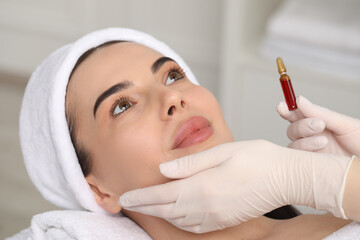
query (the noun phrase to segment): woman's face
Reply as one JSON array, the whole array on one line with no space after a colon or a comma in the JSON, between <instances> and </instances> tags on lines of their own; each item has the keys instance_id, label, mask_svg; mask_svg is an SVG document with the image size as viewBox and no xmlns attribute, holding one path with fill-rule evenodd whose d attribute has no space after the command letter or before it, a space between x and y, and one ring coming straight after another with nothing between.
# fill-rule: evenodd
<instances>
[{"instance_id":1,"label":"woman's face","mask_svg":"<svg viewBox=\"0 0 360 240\"><path fill-rule=\"evenodd\" d=\"M219 144L225 143L233 140L229 129L224 119L217 101L213 95L206 89L191 83L177 63L155 51L142 45L128 42L122 42L100 48L90 55L75 71L68 86L67 95L67 106L74 110L76 121L78 142L92 155L92 171L86 178L93 191L98 203L111 212L118 212L120 208L117 204L118 197L125 192L134 189L167 182L170 180L161 175L158 167L160 163L205 150Z\"/></svg>"}]
</instances>

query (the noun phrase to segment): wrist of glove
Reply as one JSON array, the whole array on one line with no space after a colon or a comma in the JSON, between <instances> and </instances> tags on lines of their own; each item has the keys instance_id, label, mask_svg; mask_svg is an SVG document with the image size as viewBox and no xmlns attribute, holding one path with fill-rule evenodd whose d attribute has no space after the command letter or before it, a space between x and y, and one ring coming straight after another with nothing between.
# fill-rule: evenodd
<instances>
[{"instance_id":1,"label":"wrist of glove","mask_svg":"<svg viewBox=\"0 0 360 240\"><path fill-rule=\"evenodd\" d=\"M282 181L286 185L282 186L288 197L287 202L289 204L305 205L320 210L324 210L330 212L335 216L347 219L344 212L342 205L347 175L351 164L352 158L345 156L337 156L329 154L305 152L303 151L294 150L296 155L289 162L288 181Z\"/></svg>"},{"instance_id":2,"label":"wrist of glove","mask_svg":"<svg viewBox=\"0 0 360 240\"><path fill-rule=\"evenodd\" d=\"M239 148L237 154L233 157L235 162L239 159L247 159L244 161L259 161L252 169L248 168L249 163L239 161L239 168L242 164L245 171L256 176L255 179L249 179L253 177L246 177L248 181L249 187L253 188L252 193L249 197L239 194L240 201L248 198L249 203L257 202L258 206L255 215L259 216L271 210L287 204L304 205L312 207L319 210L324 210L330 212L336 217L347 218L342 207L342 203L347 175L352 159L346 156L337 156L329 154L317 153L294 150L278 146L266 141L254 141L244 145L244 149ZM255 168L260 168L267 169L261 174L254 174L257 170L259 173L263 171ZM250 159L248 152L249 151L256 153ZM272 198L272 202L267 200Z\"/></svg>"}]
</instances>

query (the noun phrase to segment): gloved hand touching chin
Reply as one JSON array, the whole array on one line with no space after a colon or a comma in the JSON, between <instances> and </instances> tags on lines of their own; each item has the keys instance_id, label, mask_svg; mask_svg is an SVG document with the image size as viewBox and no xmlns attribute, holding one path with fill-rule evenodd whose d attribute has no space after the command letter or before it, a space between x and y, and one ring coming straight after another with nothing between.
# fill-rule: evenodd
<instances>
[{"instance_id":1,"label":"gloved hand touching chin","mask_svg":"<svg viewBox=\"0 0 360 240\"><path fill-rule=\"evenodd\" d=\"M359 157L360 155L360 120L352 118L316 105L312 103L304 97L301 96L297 98L298 111L290 111L288 110L285 102L281 102L277 107L278 114L285 119L290 121L291 123L287 130L287 135L292 142L289 145L289 147L302 150L323 152L349 156L355 155Z\"/></svg>"},{"instance_id":2,"label":"gloved hand touching chin","mask_svg":"<svg viewBox=\"0 0 360 240\"><path fill-rule=\"evenodd\" d=\"M239 224L252 218L260 216L281 206L291 204L304 205L328 211L336 216L346 218L342 205L346 178L351 161L351 157L301 151L282 147L263 140L256 140L223 144L206 151L175 160L160 165L161 173L170 178L181 179L164 184L131 191L121 196L119 203L126 209L163 218L181 229L197 233L201 233L221 229Z\"/></svg>"}]
</instances>

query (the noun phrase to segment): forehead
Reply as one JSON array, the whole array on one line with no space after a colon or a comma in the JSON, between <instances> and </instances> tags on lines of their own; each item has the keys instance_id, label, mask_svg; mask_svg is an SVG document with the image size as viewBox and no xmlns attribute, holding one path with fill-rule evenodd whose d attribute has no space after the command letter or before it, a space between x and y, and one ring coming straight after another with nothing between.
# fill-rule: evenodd
<instances>
[{"instance_id":1,"label":"forehead","mask_svg":"<svg viewBox=\"0 0 360 240\"><path fill-rule=\"evenodd\" d=\"M98 66L104 64L122 62L124 65L125 63L140 62L144 63L146 60L150 60L161 55L160 53L150 48L143 45L131 42L119 42L117 43L113 43L109 45L103 46L96 49L81 63L79 67L81 66L86 67L86 65L90 65L95 63Z\"/></svg>"},{"instance_id":2,"label":"forehead","mask_svg":"<svg viewBox=\"0 0 360 240\"><path fill-rule=\"evenodd\" d=\"M69 85L75 86L82 83L91 84L91 80L98 79L109 80L109 78L116 77L120 74L124 77L128 75L137 74L150 69L149 66L157 59L163 55L150 48L140 44L129 42L119 42L104 46L97 49L84 59L74 72Z\"/></svg>"}]
</instances>

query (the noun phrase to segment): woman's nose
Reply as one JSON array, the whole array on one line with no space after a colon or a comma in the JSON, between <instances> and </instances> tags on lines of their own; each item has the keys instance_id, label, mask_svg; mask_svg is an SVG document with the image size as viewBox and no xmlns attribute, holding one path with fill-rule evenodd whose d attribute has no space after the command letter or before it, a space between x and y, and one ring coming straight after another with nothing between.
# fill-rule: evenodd
<instances>
[{"instance_id":1,"label":"woman's nose","mask_svg":"<svg viewBox=\"0 0 360 240\"><path fill-rule=\"evenodd\" d=\"M163 119L163 120L167 120L171 119L174 115L181 112L185 109L187 105L185 101L181 92L167 88L163 93L162 96L162 100L161 98L162 104L161 115Z\"/></svg>"}]
</instances>

